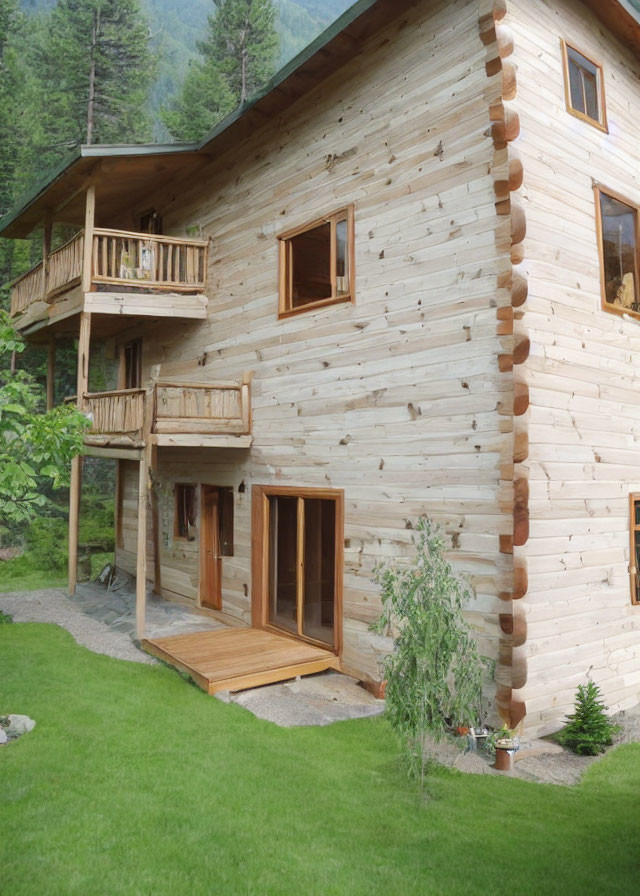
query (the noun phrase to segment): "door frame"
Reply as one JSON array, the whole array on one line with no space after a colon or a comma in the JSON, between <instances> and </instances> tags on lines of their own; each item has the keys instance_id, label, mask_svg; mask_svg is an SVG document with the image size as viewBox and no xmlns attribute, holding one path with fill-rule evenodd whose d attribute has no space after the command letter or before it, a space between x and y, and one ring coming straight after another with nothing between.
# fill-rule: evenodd
<instances>
[{"instance_id":1,"label":"door frame","mask_svg":"<svg viewBox=\"0 0 640 896\"><path fill-rule=\"evenodd\" d=\"M267 630L322 647L341 656L342 646L344 551L344 491L340 489L269 485L252 485L251 555L252 565L252 590L251 609L252 627ZM334 647L314 639L273 626L269 621L268 569L269 555L269 496L297 497L335 501L336 512L335 521L335 568L334 591Z\"/></svg>"}]
</instances>

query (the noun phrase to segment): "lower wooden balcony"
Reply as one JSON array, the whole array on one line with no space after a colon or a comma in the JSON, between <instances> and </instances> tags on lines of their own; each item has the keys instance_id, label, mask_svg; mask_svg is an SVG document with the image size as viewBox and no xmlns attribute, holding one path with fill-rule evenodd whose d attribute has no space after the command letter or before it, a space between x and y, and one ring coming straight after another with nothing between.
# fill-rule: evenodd
<instances>
[{"instance_id":1,"label":"lower wooden balcony","mask_svg":"<svg viewBox=\"0 0 640 896\"><path fill-rule=\"evenodd\" d=\"M84 439L87 452L106 453L110 450L138 452L148 446L167 447L224 447L247 448L251 446L251 374L246 374L242 381L216 384L155 382L147 389L131 389L85 394L79 405L92 424Z\"/></svg>"},{"instance_id":2,"label":"lower wooden balcony","mask_svg":"<svg viewBox=\"0 0 640 896\"><path fill-rule=\"evenodd\" d=\"M91 231L88 241L84 230L11 284L11 314L15 326L27 335L46 327L73 328L71 318L83 311L102 316L155 317L168 317L186 320L201 320L206 318L207 300L205 294L207 269L208 241L96 228Z\"/></svg>"}]
</instances>

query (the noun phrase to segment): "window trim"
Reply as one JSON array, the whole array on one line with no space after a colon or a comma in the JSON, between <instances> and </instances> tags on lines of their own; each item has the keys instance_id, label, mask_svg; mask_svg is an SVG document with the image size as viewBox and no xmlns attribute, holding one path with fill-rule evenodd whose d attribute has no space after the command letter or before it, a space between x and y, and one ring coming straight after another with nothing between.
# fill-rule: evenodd
<instances>
[{"instance_id":1,"label":"window trim","mask_svg":"<svg viewBox=\"0 0 640 896\"><path fill-rule=\"evenodd\" d=\"M340 303L355 303L355 233L354 204L349 204L323 216L281 233L277 235L278 245L278 320L306 312ZM327 223L345 219L347 220L347 253L349 289L347 294L332 296L328 298L309 302L297 308L290 307L290 289L286 281L290 275L290 259L287 258L290 241L301 234ZM335 263L335 241L331 243L331 258L332 280Z\"/></svg>"},{"instance_id":2,"label":"window trim","mask_svg":"<svg viewBox=\"0 0 640 896\"><path fill-rule=\"evenodd\" d=\"M340 656L342 652L344 553L344 491L340 489L282 486L252 485L252 515L251 528L252 550L252 584L251 617L253 627L271 631L313 644ZM331 500L335 502L334 639L333 647L302 634L290 633L269 622L269 577L268 573L269 543L269 496L277 496Z\"/></svg>"},{"instance_id":3,"label":"window trim","mask_svg":"<svg viewBox=\"0 0 640 896\"><path fill-rule=\"evenodd\" d=\"M616 306L606 300L605 262L604 253L604 233L601 203L601 195L603 194L634 209L636 213L635 234L636 249L635 254L635 278L636 300L640 302L640 205L621 194L599 183L594 183L594 192L596 211L596 229L598 248L600 271L601 308L604 312L623 316L627 315L633 319L640 320L640 312Z\"/></svg>"},{"instance_id":4,"label":"window trim","mask_svg":"<svg viewBox=\"0 0 640 896\"><path fill-rule=\"evenodd\" d=\"M193 483L176 482L174 485L174 520L173 531L174 541L186 542L190 543L195 541L196 537L195 532L191 537L189 534L189 528L196 529L197 511L197 484ZM192 506L194 518L194 522L190 525L187 519L187 536L179 534L178 520L179 512L178 500L179 490L188 488L193 489L193 504Z\"/></svg>"},{"instance_id":5,"label":"window trim","mask_svg":"<svg viewBox=\"0 0 640 896\"><path fill-rule=\"evenodd\" d=\"M568 113L600 130L609 134L604 83L604 72L603 65L572 42L561 38L563 65L566 109ZM569 49L579 54L596 67L597 71L597 88L600 119L594 119L585 113L579 111L572 106L570 83L569 60Z\"/></svg>"},{"instance_id":6,"label":"window trim","mask_svg":"<svg viewBox=\"0 0 640 896\"><path fill-rule=\"evenodd\" d=\"M636 586L636 568L635 539L634 537L636 532L640 532L640 524L635 524L635 507L636 503L640 503L640 493L636 492L632 492L629 496L629 519L630 541L629 573L630 577L631 604L634 606L640 606L640 594Z\"/></svg>"}]
</instances>

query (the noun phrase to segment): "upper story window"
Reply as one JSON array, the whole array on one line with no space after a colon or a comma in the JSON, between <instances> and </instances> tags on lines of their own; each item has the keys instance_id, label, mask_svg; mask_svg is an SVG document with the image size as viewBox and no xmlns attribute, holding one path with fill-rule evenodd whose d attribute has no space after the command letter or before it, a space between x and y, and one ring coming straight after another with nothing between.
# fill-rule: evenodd
<instances>
[{"instance_id":1,"label":"upper story window","mask_svg":"<svg viewBox=\"0 0 640 896\"><path fill-rule=\"evenodd\" d=\"M638 252L640 244L638 226L638 206L621 196L596 185L595 190L598 238L600 246L601 289L603 310L619 314L628 314L640 319L640 305L638 267Z\"/></svg>"},{"instance_id":2,"label":"upper story window","mask_svg":"<svg viewBox=\"0 0 640 896\"><path fill-rule=\"evenodd\" d=\"M279 240L279 316L281 317L339 302L354 301L354 224L353 207L351 206L280 235Z\"/></svg>"},{"instance_id":3,"label":"upper story window","mask_svg":"<svg viewBox=\"0 0 640 896\"><path fill-rule=\"evenodd\" d=\"M568 111L572 114L603 130L607 131L607 126L602 66L579 51L568 42L562 41L563 49L566 103Z\"/></svg>"}]
</instances>

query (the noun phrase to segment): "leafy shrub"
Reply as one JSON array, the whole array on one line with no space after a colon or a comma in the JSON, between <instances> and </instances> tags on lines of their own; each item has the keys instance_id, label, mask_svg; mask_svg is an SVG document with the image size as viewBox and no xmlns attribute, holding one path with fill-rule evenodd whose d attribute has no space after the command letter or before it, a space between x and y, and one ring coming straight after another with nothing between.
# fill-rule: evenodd
<instances>
[{"instance_id":1,"label":"leafy shrub","mask_svg":"<svg viewBox=\"0 0 640 896\"><path fill-rule=\"evenodd\" d=\"M558 741L572 751L580 755L596 755L604 751L606 746L612 745L613 735L620 730L619 726L610 722L606 715L607 708L600 698L601 693L599 688L590 678L586 685L578 685L574 708L574 713L567 717L569 723L566 727L558 736Z\"/></svg>"},{"instance_id":2,"label":"leafy shrub","mask_svg":"<svg viewBox=\"0 0 640 896\"><path fill-rule=\"evenodd\" d=\"M411 772L423 776L429 739L439 740L458 725L476 725L480 711L483 670L477 648L462 614L462 607L471 594L469 586L455 575L445 556L445 539L440 529L424 517L416 525L415 558L411 565L387 564L376 567L375 579L381 585L383 612L374 629L379 632L395 632L394 651L385 662L387 716L404 745Z\"/></svg>"},{"instance_id":3,"label":"leafy shrub","mask_svg":"<svg viewBox=\"0 0 640 896\"><path fill-rule=\"evenodd\" d=\"M53 516L37 518L32 521L25 534L25 540L30 566L45 572L63 572L67 570L68 554L68 521L66 516ZM101 499L92 495L82 502L82 510L79 528L79 545L88 544L101 548L103 552L114 551L114 503L112 499Z\"/></svg>"},{"instance_id":4,"label":"leafy shrub","mask_svg":"<svg viewBox=\"0 0 640 896\"><path fill-rule=\"evenodd\" d=\"M13 619L10 615L3 613L5 612L0 611L0 625L3 624L7 624L12 623Z\"/></svg>"},{"instance_id":5,"label":"leafy shrub","mask_svg":"<svg viewBox=\"0 0 640 896\"><path fill-rule=\"evenodd\" d=\"M63 572L67 566L68 536L67 521L60 517L44 517L34 519L29 526L25 534L25 540L31 565L43 571L50 571Z\"/></svg>"}]
</instances>

